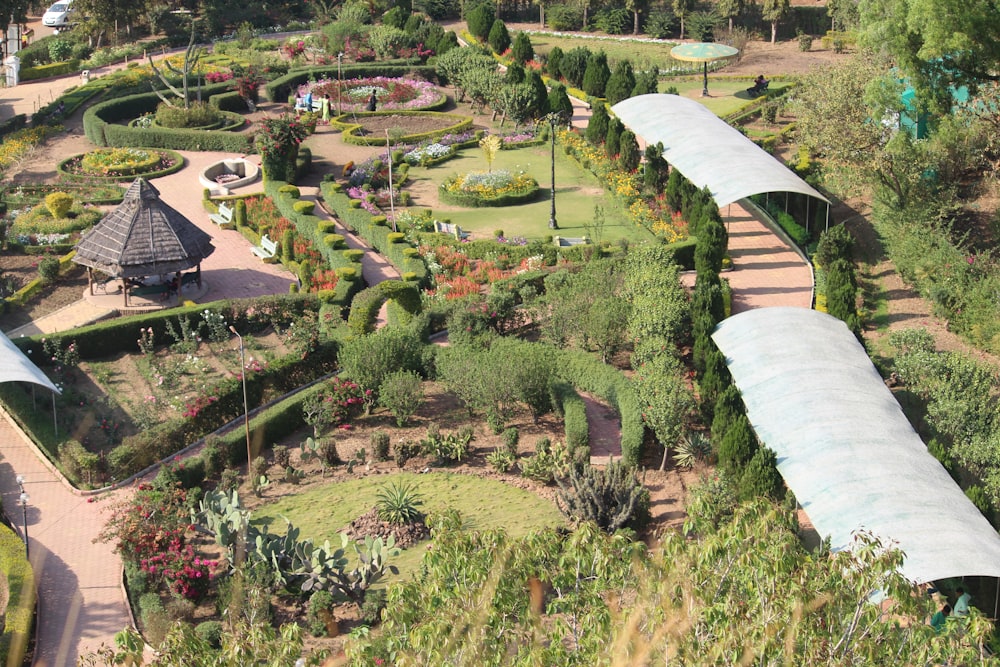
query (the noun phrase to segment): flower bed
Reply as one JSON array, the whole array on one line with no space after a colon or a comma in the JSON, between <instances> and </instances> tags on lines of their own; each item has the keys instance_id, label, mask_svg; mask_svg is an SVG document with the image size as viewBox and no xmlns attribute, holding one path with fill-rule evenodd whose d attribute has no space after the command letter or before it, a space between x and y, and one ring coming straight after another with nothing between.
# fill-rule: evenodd
<instances>
[{"instance_id":1,"label":"flower bed","mask_svg":"<svg viewBox=\"0 0 1000 667\"><path fill-rule=\"evenodd\" d=\"M498 170L490 172L473 172L448 178L440 187L440 194L443 200L456 205L476 207L497 207L517 205L528 202L535 198L539 190L537 181L523 172L514 174L507 170Z\"/></svg>"},{"instance_id":2,"label":"flower bed","mask_svg":"<svg viewBox=\"0 0 1000 667\"><path fill-rule=\"evenodd\" d=\"M60 162L57 168L59 172L71 178L83 178L109 180L129 179L136 176L143 176L148 179L164 176L180 170L184 165L184 158L178 153L165 149L113 148L115 149L100 149L83 154L72 156Z\"/></svg>"},{"instance_id":3,"label":"flower bed","mask_svg":"<svg viewBox=\"0 0 1000 667\"><path fill-rule=\"evenodd\" d=\"M298 88L299 96L312 92L314 100L327 95L332 109L337 109L342 113L366 111L369 98L375 91L378 110L429 110L440 107L447 98L433 83L418 79L375 77L354 78L341 82L329 79L322 79L314 83L304 84Z\"/></svg>"}]
</instances>

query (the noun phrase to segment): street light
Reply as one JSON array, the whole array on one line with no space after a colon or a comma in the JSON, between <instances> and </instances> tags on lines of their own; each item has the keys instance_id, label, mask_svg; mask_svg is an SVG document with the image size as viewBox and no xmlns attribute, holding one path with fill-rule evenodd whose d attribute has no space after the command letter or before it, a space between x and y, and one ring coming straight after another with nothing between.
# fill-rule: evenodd
<instances>
[{"instance_id":1,"label":"street light","mask_svg":"<svg viewBox=\"0 0 1000 667\"><path fill-rule=\"evenodd\" d=\"M550 125L551 163L551 202L550 219L548 225L549 229L559 229L556 218L556 205L555 200L556 194L555 171L555 142L556 128L560 120L559 114L555 113L550 113L546 117Z\"/></svg>"},{"instance_id":2,"label":"street light","mask_svg":"<svg viewBox=\"0 0 1000 667\"><path fill-rule=\"evenodd\" d=\"M229 325L229 330L239 338L241 367L241 372L245 418L245 426L246 444L248 460L248 476L252 460L251 449L251 442L249 424L246 379L246 368L244 346L242 337L237 331L233 325Z\"/></svg>"},{"instance_id":3,"label":"street light","mask_svg":"<svg viewBox=\"0 0 1000 667\"><path fill-rule=\"evenodd\" d=\"M24 542L25 546L26 557L30 557L27 517L27 509L30 499L29 495L24 490L24 485L25 479L23 475L17 475L16 480L19 487L20 493L18 500L18 504L22 509Z\"/></svg>"},{"instance_id":4,"label":"street light","mask_svg":"<svg viewBox=\"0 0 1000 667\"><path fill-rule=\"evenodd\" d=\"M342 115L342 97L341 93L342 83L342 59L344 55L342 51L337 54L338 64L338 115Z\"/></svg>"}]
</instances>

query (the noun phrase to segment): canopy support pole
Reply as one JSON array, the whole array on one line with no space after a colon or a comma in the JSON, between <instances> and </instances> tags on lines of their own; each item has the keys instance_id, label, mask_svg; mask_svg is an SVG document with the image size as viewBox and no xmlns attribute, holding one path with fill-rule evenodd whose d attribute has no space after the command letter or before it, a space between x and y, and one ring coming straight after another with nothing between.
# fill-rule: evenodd
<instances>
[{"instance_id":1,"label":"canopy support pole","mask_svg":"<svg viewBox=\"0 0 1000 667\"><path fill-rule=\"evenodd\" d=\"M87 267L87 273L89 289L90 296L94 296L93 281L93 271L91 267Z\"/></svg>"},{"instance_id":2,"label":"canopy support pole","mask_svg":"<svg viewBox=\"0 0 1000 667\"><path fill-rule=\"evenodd\" d=\"M829 230L831 205L828 201L826 216L826 220L825 229L827 231Z\"/></svg>"},{"instance_id":3,"label":"canopy support pole","mask_svg":"<svg viewBox=\"0 0 1000 667\"><path fill-rule=\"evenodd\" d=\"M54 434L58 437L58 424L57 420L55 392L52 392L51 397L52 402L53 418Z\"/></svg>"},{"instance_id":4,"label":"canopy support pole","mask_svg":"<svg viewBox=\"0 0 1000 667\"><path fill-rule=\"evenodd\" d=\"M709 95L707 81L707 68L708 62L707 60L703 62L703 88L702 97L708 97Z\"/></svg>"}]
</instances>

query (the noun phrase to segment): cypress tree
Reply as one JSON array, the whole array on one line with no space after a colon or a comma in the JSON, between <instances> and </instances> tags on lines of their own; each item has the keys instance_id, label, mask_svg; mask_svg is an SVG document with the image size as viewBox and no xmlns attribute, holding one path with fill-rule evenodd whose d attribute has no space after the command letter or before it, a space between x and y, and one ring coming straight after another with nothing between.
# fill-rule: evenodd
<instances>
[{"instance_id":1,"label":"cypress tree","mask_svg":"<svg viewBox=\"0 0 1000 667\"><path fill-rule=\"evenodd\" d=\"M540 74L536 71L532 70L528 77L528 82L533 91L532 111L535 117L539 118L546 115L550 110L548 103L548 91Z\"/></svg>"},{"instance_id":2,"label":"cypress tree","mask_svg":"<svg viewBox=\"0 0 1000 667\"><path fill-rule=\"evenodd\" d=\"M738 417L745 415L745 407L739 390L735 384L729 384L719 396L716 402L711 427L712 441L719 444Z\"/></svg>"},{"instance_id":3,"label":"cypress tree","mask_svg":"<svg viewBox=\"0 0 1000 667\"><path fill-rule=\"evenodd\" d=\"M506 84L516 84L523 83L526 79L526 72L523 66L513 62L507 69L504 79Z\"/></svg>"},{"instance_id":4,"label":"cypress tree","mask_svg":"<svg viewBox=\"0 0 1000 667\"><path fill-rule=\"evenodd\" d=\"M604 97L607 82L610 77L610 71L607 61L607 56L602 50L591 56L587 64L583 79L583 89L588 95L596 97Z\"/></svg>"},{"instance_id":5,"label":"cypress tree","mask_svg":"<svg viewBox=\"0 0 1000 667\"><path fill-rule=\"evenodd\" d=\"M718 455L720 467L735 472L739 471L752 459L758 448L757 439L746 416L741 414L732 424L720 443Z\"/></svg>"},{"instance_id":6,"label":"cypress tree","mask_svg":"<svg viewBox=\"0 0 1000 667\"><path fill-rule=\"evenodd\" d=\"M606 85L605 94L609 105L614 105L630 96L635 85L635 78L631 62L627 60L623 60L618 62Z\"/></svg>"},{"instance_id":7,"label":"cypress tree","mask_svg":"<svg viewBox=\"0 0 1000 667\"><path fill-rule=\"evenodd\" d=\"M665 190L665 198L667 206L674 212L682 212L682 191L684 178L680 172L676 169L672 169L668 177Z\"/></svg>"},{"instance_id":8,"label":"cypress tree","mask_svg":"<svg viewBox=\"0 0 1000 667\"><path fill-rule=\"evenodd\" d=\"M566 90L565 86L559 83L554 83L548 93L548 113L557 113L563 123L568 123L573 115L573 107Z\"/></svg>"},{"instance_id":9,"label":"cypress tree","mask_svg":"<svg viewBox=\"0 0 1000 667\"><path fill-rule=\"evenodd\" d=\"M620 151L620 142L621 134L624 128L620 120L615 117L610 117L605 144L606 153L609 159L616 159Z\"/></svg>"},{"instance_id":10,"label":"cypress tree","mask_svg":"<svg viewBox=\"0 0 1000 667\"><path fill-rule=\"evenodd\" d=\"M722 270L722 263L726 252L728 240L725 226L718 217L708 216L707 218L703 217L697 233L697 244L695 250L695 268L698 273L709 272L715 274Z\"/></svg>"},{"instance_id":11,"label":"cypress tree","mask_svg":"<svg viewBox=\"0 0 1000 667\"><path fill-rule=\"evenodd\" d=\"M648 193L656 195L662 192L665 188L668 171L668 164L662 155L663 151L662 142L655 145L647 145L644 153L645 157L645 161L643 173L644 187Z\"/></svg>"},{"instance_id":12,"label":"cypress tree","mask_svg":"<svg viewBox=\"0 0 1000 667\"><path fill-rule=\"evenodd\" d=\"M587 126L585 135L588 142L594 146L599 146L605 142L607 137L610 120L605 104L599 100L591 100L592 114Z\"/></svg>"},{"instance_id":13,"label":"cypress tree","mask_svg":"<svg viewBox=\"0 0 1000 667\"><path fill-rule=\"evenodd\" d=\"M725 358L712 340L713 344L711 351L707 353L705 363L705 370L699 378L699 393L701 404L701 411L706 422L710 423L714 415L715 406L719 397L732 382L731 375L725 362Z\"/></svg>"},{"instance_id":14,"label":"cypress tree","mask_svg":"<svg viewBox=\"0 0 1000 667\"><path fill-rule=\"evenodd\" d=\"M487 40L491 29L496 19L495 11L492 2L483 2L470 11L467 17L467 26L470 33L482 42Z\"/></svg>"},{"instance_id":15,"label":"cypress tree","mask_svg":"<svg viewBox=\"0 0 1000 667\"><path fill-rule=\"evenodd\" d=\"M560 67L563 56L563 52L561 48L555 45L549 53L546 62L546 73L551 77L557 79L561 76L561 72Z\"/></svg>"},{"instance_id":16,"label":"cypress tree","mask_svg":"<svg viewBox=\"0 0 1000 667\"><path fill-rule=\"evenodd\" d=\"M498 54L502 54L511 46L511 39L507 28L504 22L500 19L496 19L493 23L488 36L488 42L493 51Z\"/></svg>"},{"instance_id":17,"label":"cypress tree","mask_svg":"<svg viewBox=\"0 0 1000 667\"><path fill-rule=\"evenodd\" d=\"M647 69L639 72L635 77L635 83L631 92L630 97L646 94L654 94L658 92L658 74L656 69Z\"/></svg>"},{"instance_id":18,"label":"cypress tree","mask_svg":"<svg viewBox=\"0 0 1000 667\"><path fill-rule=\"evenodd\" d=\"M627 129L621 133L620 140L619 165L625 171L631 173L637 171L640 161L640 153L638 144L634 133Z\"/></svg>"},{"instance_id":19,"label":"cypress tree","mask_svg":"<svg viewBox=\"0 0 1000 667\"><path fill-rule=\"evenodd\" d=\"M592 53L585 47L576 47L565 53L561 59L560 64L560 70L563 77L572 87L581 88L586 69Z\"/></svg>"},{"instance_id":20,"label":"cypress tree","mask_svg":"<svg viewBox=\"0 0 1000 667\"><path fill-rule=\"evenodd\" d=\"M776 455L772 450L765 448L760 448L753 455L742 474L738 486L738 492L741 499L745 501L760 498L769 498L773 500L779 500L783 498L785 489L783 480L777 469Z\"/></svg>"},{"instance_id":21,"label":"cypress tree","mask_svg":"<svg viewBox=\"0 0 1000 667\"><path fill-rule=\"evenodd\" d=\"M522 31L516 34L511 47L511 56L514 61L522 65L534 59L534 52L528 34Z\"/></svg>"}]
</instances>

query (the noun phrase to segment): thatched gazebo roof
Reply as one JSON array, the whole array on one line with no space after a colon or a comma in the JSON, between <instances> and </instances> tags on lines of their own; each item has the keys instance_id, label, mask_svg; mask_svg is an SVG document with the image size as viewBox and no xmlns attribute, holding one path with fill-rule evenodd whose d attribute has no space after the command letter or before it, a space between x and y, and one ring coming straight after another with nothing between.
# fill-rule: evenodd
<instances>
[{"instance_id":1,"label":"thatched gazebo roof","mask_svg":"<svg viewBox=\"0 0 1000 667\"><path fill-rule=\"evenodd\" d=\"M149 276L183 271L196 266L214 251L210 235L200 229L179 212L159 199L159 190L140 176L129 187L121 204L84 235L78 243L73 261L112 276L125 278Z\"/></svg>"}]
</instances>

